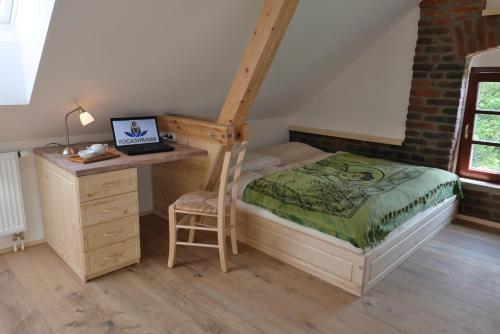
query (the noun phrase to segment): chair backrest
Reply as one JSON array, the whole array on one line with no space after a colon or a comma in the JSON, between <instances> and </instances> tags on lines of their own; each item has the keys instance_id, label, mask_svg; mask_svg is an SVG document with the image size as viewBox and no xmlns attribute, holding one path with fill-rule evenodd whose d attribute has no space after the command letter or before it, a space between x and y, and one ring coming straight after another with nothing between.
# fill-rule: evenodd
<instances>
[{"instance_id":1,"label":"chair backrest","mask_svg":"<svg viewBox=\"0 0 500 334\"><path fill-rule=\"evenodd\" d=\"M240 143L234 144L231 150L225 153L224 158L221 174L219 188L219 201L218 205L219 212L224 212L224 208L228 185L230 183L232 183L231 192L231 197L233 201L235 200L237 195L238 189L238 181L241 175L241 170L244 157L249 143L245 141Z\"/></svg>"}]
</instances>

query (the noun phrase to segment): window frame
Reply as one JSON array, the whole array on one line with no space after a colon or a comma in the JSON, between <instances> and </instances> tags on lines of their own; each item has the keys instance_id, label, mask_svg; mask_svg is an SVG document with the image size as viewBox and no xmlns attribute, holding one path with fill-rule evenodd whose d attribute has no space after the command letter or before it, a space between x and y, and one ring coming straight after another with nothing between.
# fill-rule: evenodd
<instances>
[{"instance_id":1,"label":"window frame","mask_svg":"<svg viewBox=\"0 0 500 334\"><path fill-rule=\"evenodd\" d=\"M500 67L472 67L470 73L468 83L468 90L466 100L464 117L462 125L462 129L460 135L460 147L458 161L458 175L464 177L484 181L496 183L500 183L500 172L491 172L480 170L470 168L470 164L472 151L472 146L475 144L500 147L500 143L495 143L478 140L474 140L475 116L479 114L490 115L498 115L500 118L500 112L478 110L477 107L479 88L480 82L500 82Z\"/></svg>"}]
</instances>

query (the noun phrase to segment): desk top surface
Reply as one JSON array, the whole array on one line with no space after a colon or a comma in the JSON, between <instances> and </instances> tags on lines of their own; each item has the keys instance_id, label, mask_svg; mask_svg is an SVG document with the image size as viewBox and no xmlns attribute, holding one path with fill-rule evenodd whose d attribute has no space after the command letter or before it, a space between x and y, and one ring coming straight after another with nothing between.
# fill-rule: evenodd
<instances>
[{"instance_id":1,"label":"desk top surface","mask_svg":"<svg viewBox=\"0 0 500 334\"><path fill-rule=\"evenodd\" d=\"M63 169L78 177L125 169L138 167L139 166L157 164L190 158L190 157L203 156L209 154L205 150L178 144L169 144L176 149L170 152L159 153L130 156L123 154L118 158L87 164L82 164L73 162L60 155L61 147L56 146L36 148L34 150L35 154L53 163ZM77 149L82 149L90 144L83 145L74 145Z\"/></svg>"}]
</instances>

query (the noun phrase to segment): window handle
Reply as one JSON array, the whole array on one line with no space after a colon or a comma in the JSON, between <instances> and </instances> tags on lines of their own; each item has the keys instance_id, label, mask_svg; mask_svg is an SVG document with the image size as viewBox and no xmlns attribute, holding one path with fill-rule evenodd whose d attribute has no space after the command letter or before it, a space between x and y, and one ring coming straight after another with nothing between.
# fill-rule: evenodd
<instances>
[{"instance_id":1,"label":"window handle","mask_svg":"<svg viewBox=\"0 0 500 334\"><path fill-rule=\"evenodd\" d=\"M469 124L466 124L465 129L464 135L464 139L468 140L469 138Z\"/></svg>"}]
</instances>

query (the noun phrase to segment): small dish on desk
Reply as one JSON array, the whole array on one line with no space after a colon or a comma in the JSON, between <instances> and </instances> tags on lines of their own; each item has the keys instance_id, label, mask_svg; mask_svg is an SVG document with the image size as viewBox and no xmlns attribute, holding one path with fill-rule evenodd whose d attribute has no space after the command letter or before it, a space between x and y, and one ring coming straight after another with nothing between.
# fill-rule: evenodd
<instances>
[{"instance_id":1,"label":"small dish on desk","mask_svg":"<svg viewBox=\"0 0 500 334\"><path fill-rule=\"evenodd\" d=\"M89 147L87 147L87 150L92 151L95 155L99 156L105 154L108 148L108 144L94 144Z\"/></svg>"},{"instance_id":2,"label":"small dish on desk","mask_svg":"<svg viewBox=\"0 0 500 334\"><path fill-rule=\"evenodd\" d=\"M80 151L78 155L67 157L67 159L73 162L82 164L86 164L98 162L115 158L119 158L121 155L116 149L110 148L112 149L107 150L101 155L96 155L93 150L84 150Z\"/></svg>"},{"instance_id":3,"label":"small dish on desk","mask_svg":"<svg viewBox=\"0 0 500 334\"><path fill-rule=\"evenodd\" d=\"M92 150L88 149L86 150L82 150L78 152L78 155L83 159L89 159L95 156L97 154Z\"/></svg>"}]
</instances>

